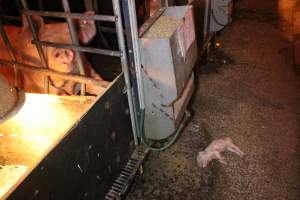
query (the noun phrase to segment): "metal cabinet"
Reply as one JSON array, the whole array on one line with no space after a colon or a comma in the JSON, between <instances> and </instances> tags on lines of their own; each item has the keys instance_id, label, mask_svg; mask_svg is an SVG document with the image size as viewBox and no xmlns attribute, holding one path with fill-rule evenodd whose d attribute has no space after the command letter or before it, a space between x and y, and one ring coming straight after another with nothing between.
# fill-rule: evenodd
<instances>
[{"instance_id":1,"label":"metal cabinet","mask_svg":"<svg viewBox=\"0 0 300 200\"><path fill-rule=\"evenodd\" d=\"M149 138L158 140L166 138L171 135L179 125L187 104L193 91L193 75L192 71L197 59L197 45L194 26L194 22L192 6L178 6L176 7L168 7L162 14L142 36L140 40L141 59L143 67L143 76L146 108L145 121L145 135Z\"/></svg>"}]
</instances>

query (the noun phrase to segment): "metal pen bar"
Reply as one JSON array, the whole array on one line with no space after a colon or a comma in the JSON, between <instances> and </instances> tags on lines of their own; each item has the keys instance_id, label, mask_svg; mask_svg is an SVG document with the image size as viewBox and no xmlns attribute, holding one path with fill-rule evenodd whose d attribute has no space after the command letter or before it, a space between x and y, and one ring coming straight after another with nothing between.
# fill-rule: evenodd
<instances>
[{"instance_id":1,"label":"metal pen bar","mask_svg":"<svg viewBox=\"0 0 300 200\"><path fill-rule=\"evenodd\" d=\"M73 21L71 17L69 16L66 17L66 18L68 25L71 38L73 44L79 46L79 41L76 33L76 29ZM77 50L75 50L75 53L78 66L80 74L81 75L85 75L85 71L81 55L79 51ZM63 7L65 12L70 13L70 9L68 0L62 0ZM85 95L85 91L86 89L84 84L81 84L81 95Z\"/></svg>"},{"instance_id":2,"label":"metal pen bar","mask_svg":"<svg viewBox=\"0 0 300 200\"><path fill-rule=\"evenodd\" d=\"M103 32L112 33L116 34L116 30L115 27L111 27L101 26L101 29ZM123 34L125 34L125 30L123 28Z\"/></svg>"},{"instance_id":3,"label":"metal pen bar","mask_svg":"<svg viewBox=\"0 0 300 200\"><path fill-rule=\"evenodd\" d=\"M40 43L41 45L53 47L60 48L64 48L81 51L82 52L86 52L98 54L104 55L117 57L121 57L121 52L119 51L115 51L103 49L94 48L90 47L78 46L79 45L64 44L54 43L46 41L34 41L33 39L32 43L37 44L35 43Z\"/></svg>"},{"instance_id":4,"label":"metal pen bar","mask_svg":"<svg viewBox=\"0 0 300 200\"><path fill-rule=\"evenodd\" d=\"M2 16L5 20L13 22L22 22L22 18L17 16L11 16L5 15L7 16ZM108 27L101 27L102 32L107 32L114 33L116 32L114 28ZM53 20L51 20L47 19L47 22L50 23L57 23L57 21Z\"/></svg>"},{"instance_id":5,"label":"metal pen bar","mask_svg":"<svg viewBox=\"0 0 300 200\"><path fill-rule=\"evenodd\" d=\"M141 65L140 52L138 40L139 40L138 35L137 20L136 11L135 0L128 0L128 6L130 21L131 28L132 44L133 42L134 60L135 64L134 65L136 73L136 77L138 89L139 104L141 109L145 109L144 96L143 78L142 76Z\"/></svg>"},{"instance_id":6,"label":"metal pen bar","mask_svg":"<svg viewBox=\"0 0 300 200\"><path fill-rule=\"evenodd\" d=\"M19 11L20 14L22 10L22 7L20 3L20 0L14 0L15 3L18 11Z\"/></svg>"},{"instance_id":7,"label":"metal pen bar","mask_svg":"<svg viewBox=\"0 0 300 200\"><path fill-rule=\"evenodd\" d=\"M38 6L41 11L45 10L44 9L44 7L42 1L43 0L38 0Z\"/></svg>"},{"instance_id":8,"label":"metal pen bar","mask_svg":"<svg viewBox=\"0 0 300 200\"><path fill-rule=\"evenodd\" d=\"M12 67L14 66L20 70L25 71L39 73L43 75L51 76L68 80L81 83L90 84L97 86L104 87L106 87L105 88L109 86L110 82L104 81L100 81L93 79L89 77L78 75L71 74L59 72L55 71L50 69L33 66L11 61L0 59L0 64L5 66Z\"/></svg>"},{"instance_id":9,"label":"metal pen bar","mask_svg":"<svg viewBox=\"0 0 300 200\"><path fill-rule=\"evenodd\" d=\"M2 20L0 20L0 33L3 41L5 45L12 60L12 61L16 62L17 60L15 55L14 50L9 40L2 23ZM16 88L19 84L18 83L18 71L16 67L14 66L13 65L14 71L14 76L15 74L14 81L14 85Z\"/></svg>"},{"instance_id":10,"label":"metal pen bar","mask_svg":"<svg viewBox=\"0 0 300 200\"><path fill-rule=\"evenodd\" d=\"M116 32L115 28L108 27L102 26L101 27L101 31L103 32L112 33L116 33Z\"/></svg>"},{"instance_id":11,"label":"metal pen bar","mask_svg":"<svg viewBox=\"0 0 300 200\"><path fill-rule=\"evenodd\" d=\"M14 53L14 50L11 44L10 44L9 40L5 31L1 20L0 21L0 33L3 40L8 50L8 52L10 56L13 61L16 61L16 57Z\"/></svg>"},{"instance_id":12,"label":"metal pen bar","mask_svg":"<svg viewBox=\"0 0 300 200\"><path fill-rule=\"evenodd\" d=\"M114 33L116 33L116 31L114 27L111 27L101 26L101 32ZM12 21L20 22L22 21L21 17L11 16L3 16L4 19ZM50 22L48 19L47 22Z\"/></svg>"},{"instance_id":13,"label":"metal pen bar","mask_svg":"<svg viewBox=\"0 0 300 200\"><path fill-rule=\"evenodd\" d=\"M133 30L132 29L128 1L129 0L120 0L121 6L123 13L123 20L125 32L126 41L127 57L128 66L130 74L131 88L133 96L132 95L133 105L133 112L135 113L134 117L138 128L138 121L139 123L138 117L137 119L140 109L138 93L138 89L136 77L135 64L133 41L132 34Z\"/></svg>"},{"instance_id":14,"label":"metal pen bar","mask_svg":"<svg viewBox=\"0 0 300 200\"><path fill-rule=\"evenodd\" d=\"M21 22L22 18L21 20L21 17L11 16L6 16L8 15L4 16L3 15L3 19L11 21Z\"/></svg>"},{"instance_id":15,"label":"metal pen bar","mask_svg":"<svg viewBox=\"0 0 300 200\"><path fill-rule=\"evenodd\" d=\"M113 5L114 15L117 16L116 29L117 33L117 37L120 51L122 52L121 61L122 70L124 74L125 82L127 91L127 95L130 113L132 128L134 140L136 145L138 145L138 141L137 134L138 130L137 123L134 110L132 95L131 86L130 82L128 65L127 60L126 50L124 36L123 32L122 19L120 8L119 0L112 0Z\"/></svg>"},{"instance_id":16,"label":"metal pen bar","mask_svg":"<svg viewBox=\"0 0 300 200\"><path fill-rule=\"evenodd\" d=\"M105 46L105 48L110 49L111 49L111 48L108 41L107 40L104 34L103 33L102 27L100 23L100 21L95 22L96 24L97 32L98 32L100 37L102 41ZM92 1L92 7L96 14L99 14L99 9L98 0L85 0L88 1ZM88 10L87 8L86 6L86 10Z\"/></svg>"},{"instance_id":17,"label":"metal pen bar","mask_svg":"<svg viewBox=\"0 0 300 200\"><path fill-rule=\"evenodd\" d=\"M116 17L115 16L105 15L89 15L81 13L71 13L67 11L63 12L47 11L39 11L29 10L25 10L24 13L31 16L31 15L35 15L49 17L66 18L77 19L90 20L88 19L94 20L110 22L114 22L116 21Z\"/></svg>"},{"instance_id":18,"label":"metal pen bar","mask_svg":"<svg viewBox=\"0 0 300 200\"><path fill-rule=\"evenodd\" d=\"M209 37L210 30L210 26L211 10L211 0L205 0L205 19L204 17L205 22L204 31L203 29L204 33L204 39L207 39L208 35Z\"/></svg>"},{"instance_id":19,"label":"metal pen bar","mask_svg":"<svg viewBox=\"0 0 300 200\"><path fill-rule=\"evenodd\" d=\"M86 10L93 10L93 4L92 0L84 0L84 2Z\"/></svg>"},{"instance_id":20,"label":"metal pen bar","mask_svg":"<svg viewBox=\"0 0 300 200\"><path fill-rule=\"evenodd\" d=\"M101 32L112 33L116 33L116 31L114 27L100 26L101 28ZM20 22L22 21L21 17L11 16L3 16L4 19L7 20L11 21ZM48 20L47 20L47 22L52 22ZM54 23L56 22L54 21L53 21Z\"/></svg>"},{"instance_id":21,"label":"metal pen bar","mask_svg":"<svg viewBox=\"0 0 300 200\"><path fill-rule=\"evenodd\" d=\"M47 61L41 45L37 44L36 43L36 47L40 58L41 59L42 67L47 68L48 68ZM32 19L32 17L28 15L26 15L26 17L28 21L30 30L32 34L34 40L38 41L39 39L34 26ZM49 78L47 75L44 79L44 85L45 93L49 93ZM27 4L26 0L21 0L21 2L23 6L24 9L27 10L29 9Z\"/></svg>"}]
</instances>

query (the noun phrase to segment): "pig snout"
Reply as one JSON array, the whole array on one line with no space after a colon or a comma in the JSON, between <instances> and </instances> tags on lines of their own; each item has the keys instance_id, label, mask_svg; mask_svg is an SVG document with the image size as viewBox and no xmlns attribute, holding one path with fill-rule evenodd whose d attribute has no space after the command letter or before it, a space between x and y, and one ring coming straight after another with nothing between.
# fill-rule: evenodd
<instances>
[{"instance_id":1,"label":"pig snout","mask_svg":"<svg viewBox=\"0 0 300 200\"><path fill-rule=\"evenodd\" d=\"M72 50L66 49L54 49L50 55L49 60L49 67L56 71L63 72L67 73L73 71L73 67L72 63L74 59L74 54Z\"/></svg>"},{"instance_id":2,"label":"pig snout","mask_svg":"<svg viewBox=\"0 0 300 200\"><path fill-rule=\"evenodd\" d=\"M65 49L57 49L53 51L53 56L55 60L59 63L63 64L67 64L72 62L74 58L74 54L71 50Z\"/></svg>"}]
</instances>

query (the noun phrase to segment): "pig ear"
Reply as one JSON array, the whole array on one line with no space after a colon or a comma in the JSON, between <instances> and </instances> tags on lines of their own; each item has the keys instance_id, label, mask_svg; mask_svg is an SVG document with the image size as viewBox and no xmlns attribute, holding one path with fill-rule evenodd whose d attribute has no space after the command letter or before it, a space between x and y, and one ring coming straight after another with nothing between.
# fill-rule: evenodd
<instances>
[{"instance_id":1,"label":"pig ear","mask_svg":"<svg viewBox=\"0 0 300 200\"><path fill-rule=\"evenodd\" d=\"M44 27L44 21L42 17L38 16L32 16L32 20L34 24L37 31L41 31ZM22 29L23 31L25 30L29 30L29 24L27 18L25 14L23 14L22 17L22 21L23 25Z\"/></svg>"},{"instance_id":2,"label":"pig ear","mask_svg":"<svg viewBox=\"0 0 300 200\"><path fill-rule=\"evenodd\" d=\"M81 19L76 21L79 28L77 34L78 32L79 39L81 43L86 44L91 41L96 34L96 31L95 20L81 20ZM93 11L86 11L84 14L90 15L94 15L96 13Z\"/></svg>"},{"instance_id":3,"label":"pig ear","mask_svg":"<svg viewBox=\"0 0 300 200\"><path fill-rule=\"evenodd\" d=\"M57 48L58 49L54 49L54 51L52 53L53 58L57 63L64 64L70 64L74 59L74 54L72 50L67 49L63 49Z\"/></svg>"}]
</instances>

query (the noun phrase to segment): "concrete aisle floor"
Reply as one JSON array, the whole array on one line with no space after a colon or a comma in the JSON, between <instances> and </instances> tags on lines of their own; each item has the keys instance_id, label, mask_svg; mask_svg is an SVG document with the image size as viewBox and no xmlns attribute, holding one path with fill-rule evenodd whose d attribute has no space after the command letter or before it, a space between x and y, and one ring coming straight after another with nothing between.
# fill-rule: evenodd
<instances>
[{"instance_id":1,"label":"concrete aisle floor","mask_svg":"<svg viewBox=\"0 0 300 200\"><path fill-rule=\"evenodd\" d=\"M207 64L201 68L197 84L198 88L191 106L193 113L193 117L177 142L172 148L162 153L152 153L145 164L145 174L137 178L126 200L141 199L209 199L224 200L247 199L289 199L293 200L300 199L299 187L300 177L299 128L300 120L299 113L300 99L299 74L295 73L293 64L291 36L293 31L290 26L292 18L290 14L294 4L289 7L283 5L283 16L278 14L278 6L281 2L274 1L248 0L238 1L234 22L224 30L218 39L222 44L221 48L211 53ZM228 164L223 165L216 161L211 162L207 168L199 168L196 163L196 157L199 150L203 150L212 140L221 137L231 137L237 146L247 154L242 160L237 156L226 152L224 156ZM296 2L292 0L284 2Z\"/></svg>"}]
</instances>

